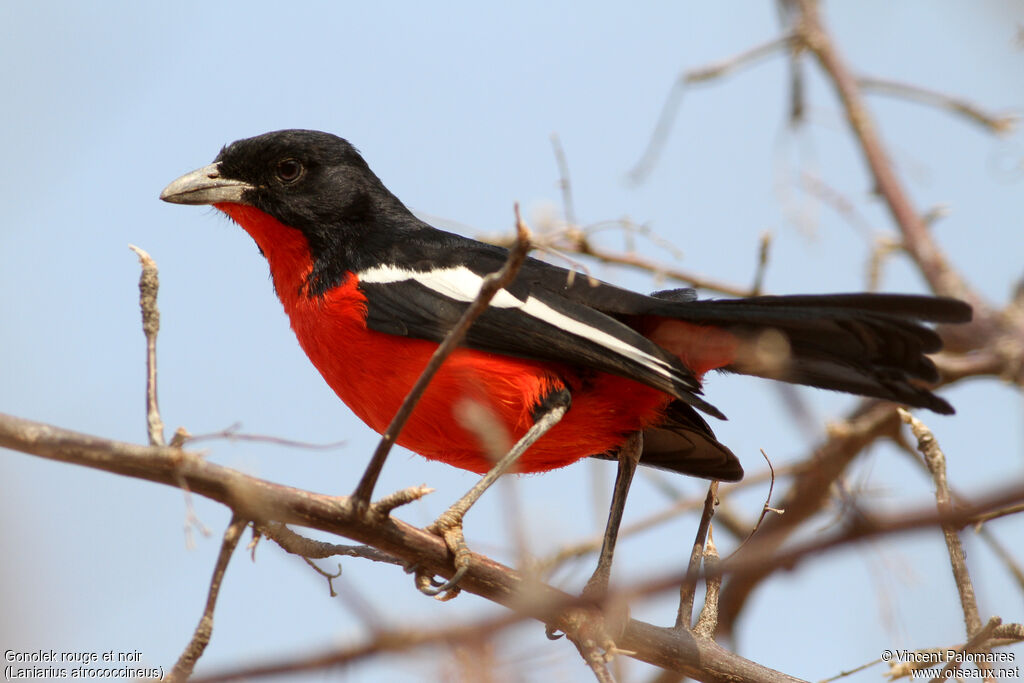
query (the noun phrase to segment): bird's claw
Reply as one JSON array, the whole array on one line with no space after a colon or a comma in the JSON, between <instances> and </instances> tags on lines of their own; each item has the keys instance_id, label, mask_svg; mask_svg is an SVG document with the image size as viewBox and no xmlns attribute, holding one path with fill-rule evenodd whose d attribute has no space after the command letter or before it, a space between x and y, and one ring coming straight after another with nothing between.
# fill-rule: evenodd
<instances>
[{"instance_id":1,"label":"bird's claw","mask_svg":"<svg viewBox=\"0 0 1024 683\"><path fill-rule=\"evenodd\" d=\"M462 526L462 516L449 510L439 517L427 530L441 537L454 557L453 563L455 571L451 578L443 582L436 581L431 573L416 569L416 588L421 592L442 601L446 601L456 597L461 590L458 584L469 569L471 553L465 541Z\"/></svg>"}]
</instances>

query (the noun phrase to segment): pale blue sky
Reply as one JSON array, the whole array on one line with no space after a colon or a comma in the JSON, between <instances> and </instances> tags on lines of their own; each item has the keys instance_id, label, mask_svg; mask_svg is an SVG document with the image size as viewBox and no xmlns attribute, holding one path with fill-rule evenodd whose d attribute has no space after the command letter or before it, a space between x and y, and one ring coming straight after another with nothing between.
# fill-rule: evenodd
<instances>
[{"instance_id":1,"label":"pale blue sky","mask_svg":"<svg viewBox=\"0 0 1024 683\"><path fill-rule=\"evenodd\" d=\"M510 230L514 201L532 218L561 205L550 135L559 134L571 167L577 215L585 223L630 216L679 248L683 267L736 283L750 282L759 234L768 229L776 236L765 287L775 293L861 289L868 247L860 228L800 190L800 178L811 173L850 200L873 232L889 230L829 89L809 68L809 127L795 136L786 126L786 67L776 58L688 93L659 165L640 188L624 180L645 145L669 86L680 70L723 58L779 34L774 3L517 3L498 8L486 3L312 3L282 11L280 3L82 3L41 1L0 6L0 83L3 87L0 255L0 410L113 438L145 440L143 343L137 310L137 264L128 243L148 249L161 267L160 391L165 422L199 434L242 422L244 430L315 442L347 441L331 453L225 442L205 443L210 459L280 482L332 493L349 493L377 439L333 395L300 352L270 285L265 264L247 235L213 211L162 204L156 197L168 180L210 161L223 143L282 127L320 128L350 138L389 187L414 209L467 233ZM142 650L146 663L172 665L198 619L228 511L197 500L196 513L215 534L185 548L183 495L172 489L5 452L0 457L0 541L4 549L0 649ZM736 647L745 656L796 675L820 679L877 657L882 649L938 646L962 641L960 613L938 533L924 533L813 562L764 586L749 606ZM968 278L987 296L1001 304L1021 274L1022 190L1022 136L996 140L960 119L906 102L873 98L883 134L919 208L948 203L952 213L933 229ZM861 71L959 94L997 110L1023 108L1022 5L1009 2L829 2L826 16L844 52ZM361 621L302 563L265 544L252 564L240 551L229 569L212 643L199 670L358 640ZM958 417L925 416L947 450L952 480L967 494L1022 475L1021 401L1017 393L986 380L948 390ZM766 382L724 376L709 381L708 397L731 417L714 429L756 473L762 447L779 463L798 457L821 435L801 433ZM611 465L585 463L546 475L514 480L538 554L599 529L592 482L610 487ZM344 589L369 593L385 624L455 623L498 609L470 596L442 605L420 596L400 570L345 560ZM424 524L473 483L473 476L399 450L385 468L380 491L426 482L438 491L399 516ZM886 508L929 503L930 484L893 449L878 446L850 477ZM687 518L622 543L614 578L627 582L680 565L696 523ZM496 653L500 661L526 660L527 679L590 680L570 645L544 640L541 626L528 623ZM1022 621L1024 598L984 546L967 539L982 615ZM502 494L495 492L467 520L469 542L507 562L514 560ZM444 670L430 654L364 663L345 672L351 680L425 680ZM641 479L627 509L627 522L665 505L657 490ZM918 275L898 259L886 269L885 289L920 292ZM802 393L821 424L852 404L842 397ZM675 610L672 595L634 606L636 617L668 624ZM599 276L645 290L660 285L635 273L596 266ZM1020 519L992 524L1008 544L1024 537ZM760 507L763 489L733 501L742 510ZM676 477L672 483L694 495L704 484ZM642 239L637 248L657 259L670 255ZM590 563L564 584L577 589ZM622 239L610 232L602 243L621 248Z\"/></svg>"}]
</instances>

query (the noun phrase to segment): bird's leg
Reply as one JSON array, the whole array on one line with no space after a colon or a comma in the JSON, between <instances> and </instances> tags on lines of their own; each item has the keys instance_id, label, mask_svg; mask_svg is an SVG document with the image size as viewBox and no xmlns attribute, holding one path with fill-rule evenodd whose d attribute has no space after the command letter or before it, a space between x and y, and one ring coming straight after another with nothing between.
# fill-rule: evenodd
<instances>
[{"instance_id":1,"label":"bird's leg","mask_svg":"<svg viewBox=\"0 0 1024 683\"><path fill-rule=\"evenodd\" d=\"M581 597L587 602L603 603L607 593L613 556L617 538L622 519L626 498L643 450L643 433L638 431L630 436L618 451L618 468L611 505L596 569L584 587ZM605 631L605 625L608 621L608 615L602 615L598 621L594 621L593 616L589 615L576 620L581 623L599 624L597 635L591 634L608 653L616 651L614 637ZM560 639L559 629L549 623L545 630L549 639ZM612 614L612 623L624 624L628 614L628 609L619 614ZM580 634L570 635L574 642L578 642ZM608 606L602 606L603 613Z\"/></svg>"},{"instance_id":2,"label":"bird's leg","mask_svg":"<svg viewBox=\"0 0 1024 683\"><path fill-rule=\"evenodd\" d=\"M464 538L462 524L464 515L488 488L502 475L511 469L526 450L558 423L569 409L571 397L568 391L563 389L548 396L541 407L543 411L535 416L535 422L523 437L479 480L477 484L443 513L427 529L442 537L454 555L455 573L451 579L439 585L431 585L429 578L417 574L417 582L421 591L428 595L436 596L446 592L452 597L459 581L468 569L470 552Z\"/></svg>"},{"instance_id":3,"label":"bird's leg","mask_svg":"<svg viewBox=\"0 0 1024 683\"><path fill-rule=\"evenodd\" d=\"M631 483L643 450L643 439L642 432L636 432L620 447L618 455L618 468L614 491L597 567L585 587L582 594L583 598L603 599L607 591L615 546L627 496Z\"/></svg>"}]
</instances>

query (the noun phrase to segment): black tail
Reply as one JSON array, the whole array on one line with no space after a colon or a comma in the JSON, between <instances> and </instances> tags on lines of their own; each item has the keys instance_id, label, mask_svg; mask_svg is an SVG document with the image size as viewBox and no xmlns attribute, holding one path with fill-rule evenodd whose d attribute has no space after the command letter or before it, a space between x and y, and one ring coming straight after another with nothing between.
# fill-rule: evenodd
<instances>
[{"instance_id":1,"label":"black tail","mask_svg":"<svg viewBox=\"0 0 1024 683\"><path fill-rule=\"evenodd\" d=\"M971 320L972 310L968 304L955 299L893 294L835 294L825 295L766 296L743 299L693 301L676 309L674 317L695 323L718 326L737 335L743 341L735 362L723 369L800 384L885 399L948 414L955 412L949 403L930 392L924 385L938 380L937 368L924 354L939 351L943 344L938 334L921 323L962 323Z\"/></svg>"}]
</instances>

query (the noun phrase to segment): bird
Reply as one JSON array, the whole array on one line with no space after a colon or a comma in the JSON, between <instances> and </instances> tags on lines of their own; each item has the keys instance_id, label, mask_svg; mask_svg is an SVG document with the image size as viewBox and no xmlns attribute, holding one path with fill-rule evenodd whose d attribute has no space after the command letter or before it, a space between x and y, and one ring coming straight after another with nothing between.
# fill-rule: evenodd
<instances>
[{"instance_id":1,"label":"bird","mask_svg":"<svg viewBox=\"0 0 1024 683\"><path fill-rule=\"evenodd\" d=\"M738 457L717 439L703 415L724 419L725 415L705 398L702 387L707 372L720 371L862 395L952 415L952 406L928 388L940 378L928 354L942 349L941 337L925 323L963 323L971 320L971 306L953 298L903 294L862 293L762 296L732 299L699 299L692 289L663 290L647 296L534 258L524 260L514 280L499 291L431 381L396 442L423 457L477 473L491 472L495 462L492 448L462 413L467 404L481 408L507 444L527 442L506 469L527 474L564 467L587 457L617 460L628 490L628 462L713 480L738 481L744 474ZM507 249L435 228L417 217L386 187L351 143L330 133L295 129L270 132L224 145L214 161L171 182L159 197L169 203L215 206L250 235L268 263L273 285L302 349L335 393L370 428L382 434L435 350L477 295L486 276L505 265ZM604 544L615 544L610 522Z\"/></svg>"}]
</instances>

